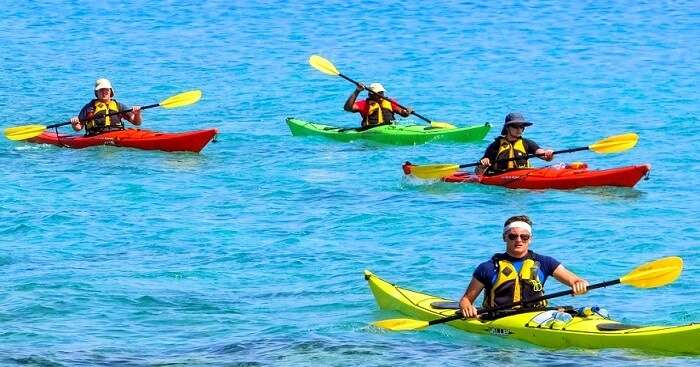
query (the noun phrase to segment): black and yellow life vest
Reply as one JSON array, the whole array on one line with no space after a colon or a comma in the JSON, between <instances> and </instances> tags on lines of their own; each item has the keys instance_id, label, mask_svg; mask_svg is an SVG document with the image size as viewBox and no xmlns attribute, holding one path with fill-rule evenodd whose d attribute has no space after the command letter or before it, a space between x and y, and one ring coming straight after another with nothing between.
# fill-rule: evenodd
<instances>
[{"instance_id":1,"label":"black and yellow life vest","mask_svg":"<svg viewBox=\"0 0 700 367\"><path fill-rule=\"evenodd\" d=\"M527 256L523 261L520 272L517 272L513 264L504 257L503 254L497 254L492 257L497 274L495 282L488 291L484 299L484 307L491 308L524 300L533 299L544 295L543 284L539 276L540 263L534 260L532 252L528 252ZM527 304L527 307L545 307L548 301L544 300L533 304Z\"/></svg>"},{"instance_id":2,"label":"black and yellow life vest","mask_svg":"<svg viewBox=\"0 0 700 367\"><path fill-rule=\"evenodd\" d=\"M110 113L114 113L119 111L119 104L114 100L110 100L109 102L105 103L97 99L92 102L93 108L93 112L89 119L85 124L86 130L89 133L95 133L107 130L116 130L125 129L119 114L109 116L105 116Z\"/></svg>"},{"instance_id":3,"label":"black and yellow life vest","mask_svg":"<svg viewBox=\"0 0 700 367\"><path fill-rule=\"evenodd\" d=\"M370 99L367 99L368 112L363 122L363 126L370 126L393 122L395 119L394 114L391 102L383 98L380 103Z\"/></svg>"},{"instance_id":4,"label":"black and yellow life vest","mask_svg":"<svg viewBox=\"0 0 700 367\"><path fill-rule=\"evenodd\" d=\"M493 171L500 171L518 168L527 168L531 166L527 157L527 153L524 141L521 137L511 144L505 137L500 137L499 148L496 156L496 160L515 158L518 159L496 163L493 167Z\"/></svg>"}]
</instances>

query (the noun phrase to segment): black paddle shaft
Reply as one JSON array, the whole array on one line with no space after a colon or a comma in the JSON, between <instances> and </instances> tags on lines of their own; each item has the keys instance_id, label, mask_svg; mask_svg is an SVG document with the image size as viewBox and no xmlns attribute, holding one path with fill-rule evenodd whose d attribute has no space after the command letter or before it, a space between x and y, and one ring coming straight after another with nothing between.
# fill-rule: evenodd
<instances>
[{"instance_id":1,"label":"black paddle shaft","mask_svg":"<svg viewBox=\"0 0 700 367\"><path fill-rule=\"evenodd\" d=\"M360 83L348 77L341 73L337 74L343 78L358 86L360 85ZM432 121L414 111L410 113L421 119L429 123L433 122ZM369 92L368 93L376 95L384 99L389 100L389 98L380 96L380 95L368 89L365 89ZM391 101L394 103L399 107L403 109L408 109L395 101Z\"/></svg>"},{"instance_id":2,"label":"black paddle shaft","mask_svg":"<svg viewBox=\"0 0 700 367\"><path fill-rule=\"evenodd\" d=\"M50 125L46 126L46 129L59 127L71 124L71 121L66 121L68 122L64 122ZM109 116L111 116L130 112L130 110L126 110L122 111L118 111L109 113L105 115L104 116L104 117ZM141 107L141 110L152 108L160 106L160 103L156 103L158 104L153 104ZM89 120L87 120L80 120L80 122L85 122Z\"/></svg>"},{"instance_id":3,"label":"black paddle shaft","mask_svg":"<svg viewBox=\"0 0 700 367\"><path fill-rule=\"evenodd\" d=\"M562 291L539 297L529 300L523 300L493 308L485 309L479 309L478 314L500 311L512 308L519 305L536 303L541 301L573 294L573 290L568 290L566 291ZM459 310L455 315L444 318L433 320L428 322L429 326L457 320L465 318ZM618 284L620 283L620 279L616 279L609 281L603 282L588 286L586 290L591 290L605 287Z\"/></svg>"},{"instance_id":4,"label":"black paddle shaft","mask_svg":"<svg viewBox=\"0 0 700 367\"><path fill-rule=\"evenodd\" d=\"M579 148L574 148L557 151L554 151L553 154L558 154L574 152L579 151L589 150L589 147L577 147ZM513 157L515 158L510 158L497 160L491 163L493 164L497 163L501 163L521 159L524 157ZM459 168L464 168L478 166L482 163L477 162L475 163L465 164L459 165ZM544 156L544 154L529 154L524 158L527 159L535 157Z\"/></svg>"}]
</instances>

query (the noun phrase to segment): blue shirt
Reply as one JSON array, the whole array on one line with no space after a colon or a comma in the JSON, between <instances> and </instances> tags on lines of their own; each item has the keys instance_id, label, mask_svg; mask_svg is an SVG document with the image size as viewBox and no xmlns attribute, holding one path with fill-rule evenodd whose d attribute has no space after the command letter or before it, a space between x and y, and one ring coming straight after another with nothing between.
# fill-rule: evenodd
<instances>
[{"instance_id":1,"label":"blue shirt","mask_svg":"<svg viewBox=\"0 0 700 367\"><path fill-rule=\"evenodd\" d=\"M490 260L482 263L477 267L473 274L473 277L482 283L488 291L491 289L497 278L497 272L494 262L491 258ZM552 275L554 271L560 264L557 260L551 257L532 253L532 258L540 264L538 272L539 279L540 279L543 286L548 277ZM518 272L521 270L523 262L527 257L519 259L514 258L506 253L502 254L498 254L505 260L510 261Z\"/></svg>"}]
</instances>

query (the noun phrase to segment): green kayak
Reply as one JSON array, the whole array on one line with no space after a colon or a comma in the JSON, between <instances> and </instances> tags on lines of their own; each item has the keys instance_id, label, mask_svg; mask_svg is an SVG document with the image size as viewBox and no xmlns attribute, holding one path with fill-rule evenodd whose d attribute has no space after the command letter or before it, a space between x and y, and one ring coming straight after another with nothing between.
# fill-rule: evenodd
<instances>
[{"instance_id":1,"label":"green kayak","mask_svg":"<svg viewBox=\"0 0 700 367\"><path fill-rule=\"evenodd\" d=\"M433 141L454 142L471 142L483 140L490 129L490 123L475 126L458 128L434 128L424 125L384 125L360 131L352 128L342 128L311 122L289 117L286 121L293 136L322 136L332 139L345 142L362 139L373 141L386 144L405 145L421 144Z\"/></svg>"}]
</instances>

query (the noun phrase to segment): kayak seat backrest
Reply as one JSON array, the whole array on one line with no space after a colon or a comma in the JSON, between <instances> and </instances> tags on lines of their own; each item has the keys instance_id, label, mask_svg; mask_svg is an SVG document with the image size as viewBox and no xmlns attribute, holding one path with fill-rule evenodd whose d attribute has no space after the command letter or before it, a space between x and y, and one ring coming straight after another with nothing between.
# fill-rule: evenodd
<instances>
[{"instance_id":1,"label":"kayak seat backrest","mask_svg":"<svg viewBox=\"0 0 700 367\"><path fill-rule=\"evenodd\" d=\"M618 323L605 323L596 325L596 326L599 331L617 331L621 330L636 329L641 327L639 326L633 325L629 325Z\"/></svg>"}]
</instances>

